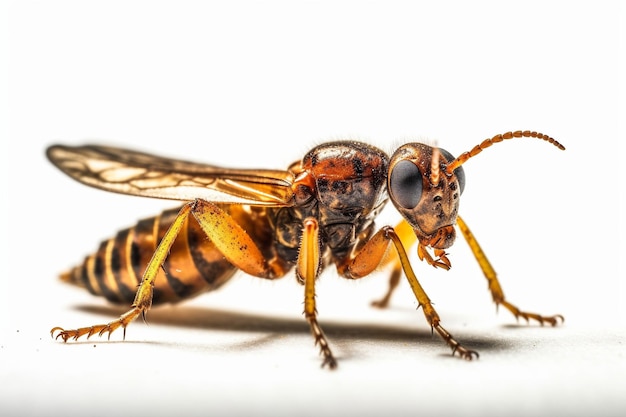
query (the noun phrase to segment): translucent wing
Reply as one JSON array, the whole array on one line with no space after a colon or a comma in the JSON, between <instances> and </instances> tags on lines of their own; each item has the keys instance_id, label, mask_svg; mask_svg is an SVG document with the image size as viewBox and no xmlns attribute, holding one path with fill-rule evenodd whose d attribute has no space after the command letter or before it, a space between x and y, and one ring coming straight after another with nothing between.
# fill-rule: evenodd
<instances>
[{"instance_id":1,"label":"translucent wing","mask_svg":"<svg viewBox=\"0 0 626 417\"><path fill-rule=\"evenodd\" d=\"M124 149L94 145L73 147L55 144L47 149L47 156L52 163L71 177L82 183L105 190L126 194L166 199L189 201L199 198L214 202L274 206L287 206L292 204L292 190L293 176L289 171L245 169L230 169L180 160L176 160Z\"/></svg>"}]
</instances>

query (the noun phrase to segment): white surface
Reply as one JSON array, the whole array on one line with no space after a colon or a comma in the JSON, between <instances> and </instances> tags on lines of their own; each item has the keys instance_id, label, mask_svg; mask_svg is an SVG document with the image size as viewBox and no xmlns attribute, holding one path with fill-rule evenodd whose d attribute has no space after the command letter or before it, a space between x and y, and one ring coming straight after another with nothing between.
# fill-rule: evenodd
<instances>
[{"instance_id":1,"label":"white surface","mask_svg":"<svg viewBox=\"0 0 626 417\"><path fill-rule=\"evenodd\" d=\"M614 416L626 413L623 384L626 377L623 212L624 69L617 66L623 52L623 7L616 2L433 3L429 2L223 2L222 6L197 2L20 2L6 6L8 85L2 181L3 229L0 354L0 415L174 415L478 415ZM495 316L485 281L462 240L450 250L453 269L446 273L412 262L449 331L482 357L471 363L452 358L440 338L432 337L406 283L399 288L390 310L380 312L367 307L370 300L381 295L387 283L383 273L357 283L341 280L330 270L318 283L319 318L341 363L338 371L319 370L320 359L302 315L302 291L291 277L272 283L240 275L224 289L183 304L149 312L149 327L139 322L129 326L126 343L115 333L109 343L98 339L66 345L52 341L47 333L52 326L79 326L110 320L122 311L54 279L117 230L173 203L115 195L83 187L56 171L44 158L44 147L54 142L79 143L92 139L173 156L232 166L284 168L316 143L336 138L361 138L388 149L405 140L434 140L456 155L498 132L528 128L552 135L568 147L566 153L534 139L500 144L465 164L468 184L460 208L493 263L510 300L529 310L566 315L565 325L556 329L519 324L503 309ZM397 220L390 209L384 219Z\"/></svg>"}]
</instances>

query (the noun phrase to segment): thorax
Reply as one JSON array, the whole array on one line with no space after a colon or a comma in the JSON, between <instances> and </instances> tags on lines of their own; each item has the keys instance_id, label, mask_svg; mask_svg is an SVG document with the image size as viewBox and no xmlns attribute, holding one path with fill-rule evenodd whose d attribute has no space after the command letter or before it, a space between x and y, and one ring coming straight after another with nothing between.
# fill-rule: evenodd
<instances>
[{"instance_id":1,"label":"thorax","mask_svg":"<svg viewBox=\"0 0 626 417\"><path fill-rule=\"evenodd\" d=\"M327 143L319 146L310 151L301 161L293 164L291 168L296 178L294 185L294 206L270 209L270 217L274 227L277 249L288 261L296 261L303 219L312 217L318 221L320 228L320 245L323 252L329 252L332 257L341 258L349 254L356 245L370 235L374 227L374 220L386 202L386 180L388 161L387 155L379 149L360 142L343 141Z\"/></svg>"}]
</instances>

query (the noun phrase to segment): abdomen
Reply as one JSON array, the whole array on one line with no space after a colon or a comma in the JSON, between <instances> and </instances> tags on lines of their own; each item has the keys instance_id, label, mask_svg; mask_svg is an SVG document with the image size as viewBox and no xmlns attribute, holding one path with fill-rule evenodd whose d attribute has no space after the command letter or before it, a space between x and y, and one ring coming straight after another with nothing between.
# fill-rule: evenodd
<instances>
[{"instance_id":1,"label":"abdomen","mask_svg":"<svg viewBox=\"0 0 626 417\"><path fill-rule=\"evenodd\" d=\"M82 264L62 275L61 280L84 287L93 294L106 297L111 302L129 304L133 302L136 290L144 271L156 248L158 243L178 213L178 209L164 211L161 215L139 221L134 227L122 230L114 237L102 242L97 252L87 257ZM220 287L236 272L236 268L230 264L208 239L193 216L189 216L175 241L166 260L155 281L153 303L177 302Z\"/></svg>"}]
</instances>

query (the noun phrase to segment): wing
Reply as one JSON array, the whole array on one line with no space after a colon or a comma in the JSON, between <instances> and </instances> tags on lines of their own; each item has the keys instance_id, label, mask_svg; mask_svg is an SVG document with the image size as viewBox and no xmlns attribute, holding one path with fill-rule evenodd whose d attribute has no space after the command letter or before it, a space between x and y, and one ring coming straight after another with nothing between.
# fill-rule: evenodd
<instances>
[{"instance_id":1,"label":"wing","mask_svg":"<svg viewBox=\"0 0 626 417\"><path fill-rule=\"evenodd\" d=\"M180 160L171 159L125 149L94 145L73 147L61 145L53 145L47 149L47 156L52 163L65 173L80 182L104 190L139 196L188 201L198 198L213 202L273 206L288 206L292 204L292 192L293 176L289 171L244 169L230 169Z\"/></svg>"}]
</instances>

